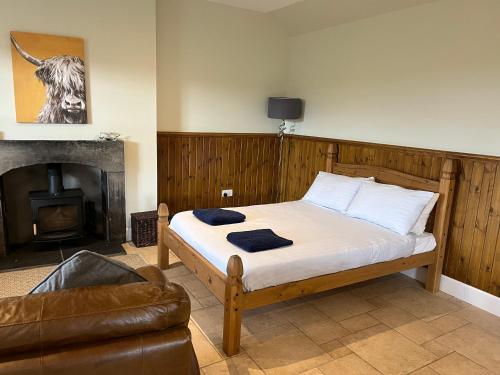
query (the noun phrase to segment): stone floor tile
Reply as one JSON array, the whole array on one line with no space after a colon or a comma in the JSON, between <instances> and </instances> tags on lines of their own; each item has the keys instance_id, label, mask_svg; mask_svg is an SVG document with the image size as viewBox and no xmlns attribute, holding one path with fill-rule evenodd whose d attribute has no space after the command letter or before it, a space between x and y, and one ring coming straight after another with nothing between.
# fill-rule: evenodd
<instances>
[{"instance_id":1,"label":"stone floor tile","mask_svg":"<svg viewBox=\"0 0 500 375\"><path fill-rule=\"evenodd\" d=\"M320 366L320 370L326 375L361 375L359 374L368 375L380 375L381 373L368 364L355 354L350 354L340 358L326 364L322 366Z\"/></svg>"},{"instance_id":2,"label":"stone floor tile","mask_svg":"<svg viewBox=\"0 0 500 375\"><path fill-rule=\"evenodd\" d=\"M460 307L445 299L435 296L422 288L402 288L394 293L383 296L394 305L414 315L419 319L430 320L435 319L446 314L460 310Z\"/></svg>"},{"instance_id":3,"label":"stone floor tile","mask_svg":"<svg viewBox=\"0 0 500 375\"><path fill-rule=\"evenodd\" d=\"M491 334L473 324L468 324L436 339L439 344L446 346L491 371L496 372L500 372L500 337Z\"/></svg>"},{"instance_id":4,"label":"stone floor tile","mask_svg":"<svg viewBox=\"0 0 500 375\"><path fill-rule=\"evenodd\" d=\"M344 345L339 341L337 340L333 340L324 344L320 345L322 349L328 353L333 359L337 359L350 354L353 352L346 346Z\"/></svg>"},{"instance_id":5,"label":"stone floor tile","mask_svg":"<svg viewBox=\"0 0 500 375\"><path fill-rule=\"evenodd\" d=\"M274 332L264 332L259 335L261 337L248 338L243 341L243 345L246 352L267 374L297 374L317 367L327 362L331 361L331 357L310 339L296 328L291 325L291 328L278 330Z\"/></svg>"},{"instance_id":6,"label":"stone floor tile","mask_svg":"<svg viewBox=\"0 0 500 375\"><path fill-rule=\"evenodd\" d=\"M211 292L201 281L196 278L195 279L188 281L183 284L184 287L190 291L192 295L194 295L197 299L214 296Z\"/></svg>"},{"instance_id":7,"label":"stone floor tile","mask_svg":"<svg viewBox=\"0 0 500 375\"><path fill-rule=\"evenodd\" d=\"M411 375L439 375L438 373L433 370L428 366L426 366L416 371L411 373Z\"/></svg>"},{"instance_id":8,"label":"stone floor tile","mask_svg":"<svg viewBox=\"0 0 500 375\"><path fill-rule=\"evenodd\" d=\"M404 310L398 307L390 305L383 307L369 312L369 314L382 323L392 328L396 328L416 320L418 319L415 316Z\"/></svg>"},{"instance_id":9,"label":"stone floor tile","mask_svg":"<svg viewBox=\"0 0 500 375\"><path fill-rule=\"evenodd\" d=\"M222 356L220 355L194 322L190 321L189 324L189 328L191 332L193 345L200 367L206 366L221 360Z\"/></svg>"},{"instance_id":10,"label":"stone floor tile","mask_svg":"<svg viewBox=\"0 0 500 375\"><path fill-rule=\"evenodd\" d=\"M283 325L287 324L288 322L282 314L280 310L276 310L274 311L270 311L264 312L257 314L249 314L249 311L244 312L243 316L243 320L246 327L250 332L257 332L269 329L271 327Z\"/></svg>"},{"instance_id":11,"label":"stone floor tile","mask_svg":"<svg viewBox=\"0 0 500 375\"><path fill-rule=\"evenodd\" d=\"M210 296L201 298L198 299L199 303L204 307L208 307L218 305L222 303L215 297L216 296L211 295Z\"/></svg>"},{"instance_id":12,"label":"stone floor tile","mask_svg":"<svg viewBox=\"0 0 500 375\"><path fill-rule=\"evenodd\" d=\"M264 373L257 365L246 353L241 354L213 364L203 368L203 373L206 375L225 375L223 374L232 375L264 375Z\"/></svg>"},{"instance_id":13,"label":"stone floor tile","mask_svg":"<svg viewBox=\"0 0 500 375\"><path fill-rule=\"evenodd\" d=\"M451 315L461 318L473 323L489 333L500 336L500 318L492 314L473 306L469 306L456 312Z\"/></svg>"},{"instance_id":14,"label":"stone floor tile","mask_svg":"<svg viewBox=\"0 0 500 375\"><path fill-rule=\"evenodd\" d=\"M412 322L405 324L395 328L397 331L414 342L418 344L422 344L435 338L440 336L444 333L440 329L429 323L422 320L417 320Z\"/></svg>"},{"instance_id":15,"label":"stone floor tile","mask_svg":"<svg viewBox=\"0 0 500 375\"><path fill-rule=\"evenodd\" d=\"M347 346L356 354L379 371L387 375L408 373L416 370L434 361L437 357L395 331L383 325L379 325L353 334L340 339L343 344Z\"/></svg>"},{"instance_id":16,"label":"stone floor tile","mask_svg":"<svg viewBox=\"0 0 500 375\"><path fill-rule=\"evenodd\" d=\"M353 288L351 291L352 294L365 299L377 296L381 296L393 293L397 291L402 288L409 287L420 287L419 283L415 280L404 275L393 274L395 275L391 275L366 282L366 284L358 287Z\"/></svg>"},{"instance_id":17,"label":"stone floor tile","mask_svg":"<svg viewBox=\"0 0 500 375\"><path fill-rule=\"evenodd\" d=\"M167 279L175 278L181 276L190 275L191 271L181 263L176 263L169 266L171 267L163 271Z\"/></svg>"},{"instance_id":18,"label":"stone floor tile","mask_svg":"<svg viewBox=\"0 0 500 375\"><path fill-rule=\"evenodd\" d=\"M367 302L379 308L385 307L392 306L388 301L381 296L375 296L377 297L365 298L365 299Z\"/></svg>"},{"instance_id":19,"label":"stone floor tile","mask_svg":"<svg viewBox=\"0 0 500 375\"><path fill-rule=\"evenodd\" d=\"M457 353L452 353L447 356L429 365L431 368L441 375L493 375L492 373L472 361L461 355Z\"/></svg>"},{"instance_id":20,"label":"stone floor tile","mask_svg":"<svg viewBox=\"0 0 500 375\"><path fill-rule=\"evenodd\" d=\"M309 324L320 321L328 320L330 318L328 316L317 309L313 305L306 303L301 303L303 304L296 305L282 311L282 316L292 323L292 324L299 325Z\"/></svg>"},{"instance_id":21,"label":"stone floor tile","mask_svg":"<svg viewBox=\"0 0 500 375\"><path fill-rule=\"evenodd\" d=\"M357 315L376 309L376 306L372 305L361 298L353 295L349 292L343 292L334 295L311 301L312 304L318 309L333 319L338 322Z\"/></svg>"},{"instance_id":22,"label":"stone floor tile","mask_svg":"<svg viewBox=\"0 0 500 375\"><path fill-rule=\"evenodd\" d=\"M432 353L438 358L441 358L451 353L453 350L448 347L443 345L439 343L435 340L431 340L421 345L423 348Z\"/></svg>"},{"instance_id":23,"label":"stone floor tile","mask_svg":"<svg viewBox=\"0 0 500 375\"><path fill-rule=\"evenodd\" d=\"M338 339L351 333L350 331L343 327L338 323L330 319L309 323L299 324L295 325L303 332L312 340L317 344L322 344L330 341L334 339Z\"/></svg>"},{"instance_id":24,"label":"stone floor tile","mask_svg":"<svg viewBox=\"0 0 500 375\"><path fill-rule=\"evenodd\" d=\"M199 310L200 309L204 307L198 300L198 299L193 296L189 291L190 290L185 289L185 290L189 297L191 304L191 311Z\"/></svg>"},{"instance_id":25,"label":"stone floor tile","mask_svg":"<svg viewBox=\"0 0 500 375\"><path fill-rule=\"evenodd\" d=\"M222 342L223 332L223 323L224 309L222 305L217 305L198 309L192 312L191 317L210 340L212 344L216 344ZM242 336L249 335L249 333L243 321L241 332Z\"/></svg>"},{"instance_id":26,"label":"stone floor tile","mask_svg":"<svg viewBox=\"0 0 500 375\"><path fill-rule=\"evenodd\" d=\"M352 332L360 331L361 330L380 324L380 322L371 316L365 313L366 314L361 314L347 319L340 322L342 326Z\"/></svg>"},{"instance_id":27,"label":"stone floor tile","mask_svg":"<svg viewBox=\"0 0 500 375\"><path fill-rule=\"evenodd\" d=\"M324 373L320 370L317 368L313 368L315 369L308 370L304 372L300 373L300 375L324 375Z\"/></svg>"},{"instance_id":28,"label":"stone floor tile","mask_svg":"<svg viewBox=\"0 0 500 375\"><path fill-rule=\"evenodd\" d=\"M452 314L448 314L444 316L430 321L429 320L429 324L434 327L440 331L444 333L448 333L469 323L468 321L458 316Z\"/></svg>"}]
</instances>

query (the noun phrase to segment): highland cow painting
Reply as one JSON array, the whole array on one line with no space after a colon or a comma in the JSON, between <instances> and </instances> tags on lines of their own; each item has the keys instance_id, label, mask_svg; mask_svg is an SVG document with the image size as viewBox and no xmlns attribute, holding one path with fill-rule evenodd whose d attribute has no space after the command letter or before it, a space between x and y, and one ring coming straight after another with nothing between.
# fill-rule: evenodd
<instances>
[{"instance_id":1,"label":"highland cow painting","mask_svg":"<svg viewBox=\"0 0 500 375\"><path fill-rule=\"evenodd\" d=\"M87 124L87 106L85 80L84 55L84 44L83 39L77 38L19 32L10 32L17 122L22 123L57 124Z\"/></svg>"}]
</instances>

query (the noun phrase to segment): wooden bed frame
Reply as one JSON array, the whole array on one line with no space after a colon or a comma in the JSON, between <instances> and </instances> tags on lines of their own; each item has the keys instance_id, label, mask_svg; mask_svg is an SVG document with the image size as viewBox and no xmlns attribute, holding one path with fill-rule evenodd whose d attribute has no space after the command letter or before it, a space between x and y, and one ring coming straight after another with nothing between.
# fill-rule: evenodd
<instances>
[{"instance_id":1,"label":"wooden bed frame","mask_svg":"<svg viewBox=\"0 0 500 375\"><path fill-rule=\"evenodd\" d=\"M437 245L433 251L398 259L279 285L249 292L244 291L242 281L244 271L241 258L237 255L232 255L227 264L227 275L219 270L169 228L167 204L161 203L158 210L158 264L161 269L167 269L169 265L169 249L178 256L185 266L191 270L224 305L223 350L230 356L239 353L242 311L336 288L417 267L427 266L428 270L425 286L427 290L433 293L438 291L443 264L455 184L456 161L448 158L443 164L440 180L436 181L415 176L390 169L372 166L329 163L326 168L330 172L351 176L364 177L374 176L378 182L398 185L408 188L441 193L436 207L433 230Z\"/></svg>"}]
</instances>

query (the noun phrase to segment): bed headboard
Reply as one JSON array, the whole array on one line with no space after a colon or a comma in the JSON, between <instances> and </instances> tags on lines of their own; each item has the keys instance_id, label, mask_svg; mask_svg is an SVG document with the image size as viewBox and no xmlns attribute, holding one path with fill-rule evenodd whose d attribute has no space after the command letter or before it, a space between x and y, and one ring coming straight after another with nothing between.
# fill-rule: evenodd
<instances>
[{"instance_id":1,"label":"bed headboard","mask_svg":"<svg viewBox=\"0 0 500 375\"><path fill-rule=\"evenodd\" d=\"M428 179L401 172L388 168L365 165L360 165L336 163L331 163L331 173L333 173L355 177L375 177L376 181L382 183L398 185L410 189L431 191L434 192L439 192L440 181Z\"/></svg>"},{"instance_id":2,"label":"bed headboard","mask_svg":"<svg viewBox=\"0 0 500 375\"><path fill-rule=\"evenodd\" d=\"M432 230L437 242L436 253L436 263L432 266L438 268L439 272L432 272L440 275L443 262L447 239L452 206L454 194L457 165L457 161L453 159L446 159L443 163L439 180L433 180L420 177L387 168L365 165L359 165L336 163L331 164L329 172L355 177L375 177L378 182L397 185L410 189L423 190L437 192L440 194L435 210L434 222Z\"/></svg>"}]
</instances>

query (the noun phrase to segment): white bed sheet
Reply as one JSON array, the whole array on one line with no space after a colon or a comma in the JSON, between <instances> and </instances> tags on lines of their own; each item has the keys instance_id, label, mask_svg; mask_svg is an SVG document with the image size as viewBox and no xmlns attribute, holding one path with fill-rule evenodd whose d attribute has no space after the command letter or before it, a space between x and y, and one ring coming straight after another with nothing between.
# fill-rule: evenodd
<instances>
[{"instance_id":1,"label":"white bed sheet","mask_svg":"<svg viewBox=\"0 0 500 375\"><path fill-rule=\"evenodd\" d=\"M291 202L233 208L246 215L246 222L237 224L218 226L210 226L200 221L192 215L192 211L181 212L173 217L169 227L222 272L226 274L226 267L229 257L236 254L241 257L244 269L243 282L246 291L251 291L281 284L409 256L415 254L433 250L435 246L434 235L427 233L421 236L411 235L403 236L384 228L362 220L349 217L341 213L300 200ZM248 253L229 243L226 238L229 232L270 228L277 234L294 241L292 246L255 253Z\"/></svg>"}]
</instances>

